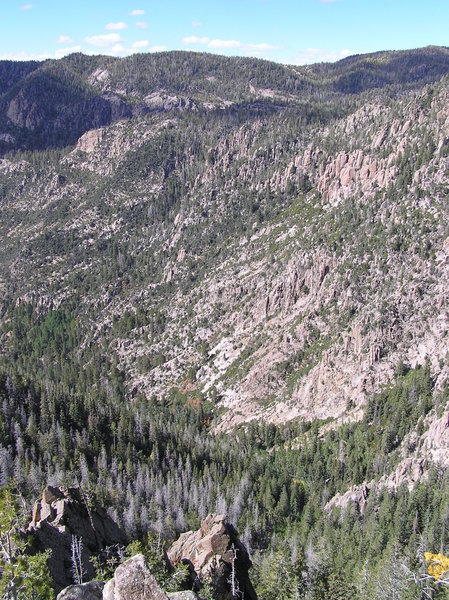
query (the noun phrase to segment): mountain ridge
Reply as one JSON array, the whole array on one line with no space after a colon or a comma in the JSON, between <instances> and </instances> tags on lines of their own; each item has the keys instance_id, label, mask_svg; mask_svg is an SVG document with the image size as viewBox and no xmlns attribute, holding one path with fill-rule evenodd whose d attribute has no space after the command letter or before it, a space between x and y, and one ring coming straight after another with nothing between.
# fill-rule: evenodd
<instances>
[{"instance_id":1,"label":"mountain ridge","mask_svg":"<svg viewBox=\"0 0 449 600\"><path fill-rule=\"evenodd\" d=\"M191 101L196 109L222 108L251 98L265 101L294 103L305 99L328 96L352 94L396 84L412 86L421 85L435 81L449 70L449 56L446 48L429 47L418 50L353 56L333 64L324 64L308 67L294 67L257 59L235 57L230 58L200 53L176 51L160 53L153 55L137 54L121 60L113 57L72 54L62 59L21 63L0 60L0 111L8 117L0 121L0 153L19 149L43 149L47 147L62 147L73 144L81 134L90 129L110 124L120 119L166 109L168 96L177 108L184 109Z\"/></svg>"}]
</instances>

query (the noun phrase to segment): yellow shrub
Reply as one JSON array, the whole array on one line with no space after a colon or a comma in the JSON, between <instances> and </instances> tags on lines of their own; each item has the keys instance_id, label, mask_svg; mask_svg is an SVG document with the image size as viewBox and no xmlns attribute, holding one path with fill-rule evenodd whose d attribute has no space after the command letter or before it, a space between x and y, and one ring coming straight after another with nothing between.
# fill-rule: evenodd
<instances>
[{"instance_id":1,"label":"yellow shrub","mask_svg":"<svg viewBox=\"0 0 449 600\"><path fill-rule=\"evenodd\" d=\"M427 564L427 570L429 575L433 576L436 580L440 580L445 573L449 571L449 557L446 556L440 553L439 554L435 554L428 552L424 552L425 560Z\"/></svg>"}]
</instances>

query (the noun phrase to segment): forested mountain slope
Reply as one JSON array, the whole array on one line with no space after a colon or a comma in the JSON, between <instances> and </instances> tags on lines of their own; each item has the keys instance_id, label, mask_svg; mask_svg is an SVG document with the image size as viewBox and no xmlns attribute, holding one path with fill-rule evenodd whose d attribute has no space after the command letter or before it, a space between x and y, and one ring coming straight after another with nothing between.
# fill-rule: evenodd
<instances>
[{"instance_id":1,"label":"forested mountain slope","mask_svg":"<svg viewBox=\"0 0 449 600\"><path fill-rule=\"evenodd\" d=\"M3 157L0 161L0 327L2 405L0 471L2 482L14 475L31 496L43 483L69 483L74 469L132 534L154 527L172 535L195 524L211 510L228 510L252 548L276 547L276 536L289 536L293 550L311 545L323 552L352 536L357 550L333 557L332 569L350 585L363 560L370 529L386 515L378 536L369 540L375 570L394 539L412 556L419 535L444 550L448 509L444 469L448 464L447 389L449 246L449 62L446 48L352 57L334 65L299 67L187 53L168 53L118 59L72 55L60 61L15 65L0 62L0 123ZM397 524L406 504L410 519ZM424 500L436 490L431 510Z\"/></svg>"},{"instance_id":2,"label":"forested mountain slope","mask_svg":"<svg viewBox=\"0 0 449 600\"><path fill-rule=\"evenodd\" d=\"M233 106L237 110L248 104L259 108L258 101L270 99L275 107L310 104L312 99L319 100L321 107L327 101L335 102L342 95L358 93L371 89L401 85L401 90L414 88L436 81L449 70L449 51L445 48L429 47L413 51L381 53L351 57L333 65L324 64L310 67L295 67L246 58L228 58L189 52L169 52L152 55L139 54L123 59L111 57L74 54L57 61L27 62L0 61L0 154L15 149L40 149L62 147L75 142L81 134L93 128L108 125L120 119L173 109L200 111Z\"/></svg>"}]
</instances>

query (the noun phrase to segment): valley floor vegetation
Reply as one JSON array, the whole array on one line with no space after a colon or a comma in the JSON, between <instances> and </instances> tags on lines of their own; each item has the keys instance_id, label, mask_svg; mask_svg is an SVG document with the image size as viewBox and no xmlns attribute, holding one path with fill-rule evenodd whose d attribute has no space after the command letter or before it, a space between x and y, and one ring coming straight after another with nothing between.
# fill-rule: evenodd
<instances>
[{"instance_id":1,"label":"valley floor vegetation","mask_svg":"<svg viewBox=\"0 0 449 600\"><path fill-rule=\"evenodd\" d=\"M447 597L447 586L432 583L428 552L436 556L449 545L449 475L435 467L428 478L409 490L405 483L394 491L374 485L363 510L351 502L343 509L327 510L326 503L333 495L353 485L380 480L398 465L400 443L431 410L441 410L448 398L446 389L433 401L433 384L428 365L411 370L401 369L394 384L371 398L362 421L325 432L324 423L275 425L251 424L237 431L233 440L227 434L209 435L207 406L192 407L179 396L164 404L137 396L133 411L126 410L120 400L120 376L108 393L91 392L93 380L81 376L57 387L29 379L4 367L0 379L1 419L0 475L3 486L12 480L29 503L46 483L72 484L75 474L84 488L95 495L133 540L145 539L150 531L171 539L189 528L195 528L208 512L225 512L236 526L253 559L252 579L261 600L300 598L418 598L430 588L434 598ZM2 532L15 527L16 511L9 491L2 492ZM29 566L38 570L42 565L37 557ZM4 578L9 577L3 553Z\"/></svg>"}]
</instances>

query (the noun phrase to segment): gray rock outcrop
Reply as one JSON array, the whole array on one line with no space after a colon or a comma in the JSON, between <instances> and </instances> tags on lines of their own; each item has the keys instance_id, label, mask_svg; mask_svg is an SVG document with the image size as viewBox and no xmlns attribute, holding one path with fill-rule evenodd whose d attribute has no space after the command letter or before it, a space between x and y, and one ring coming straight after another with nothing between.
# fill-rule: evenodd
<instances>
[{"instance_id":1,"label":"gray rock outcrop","mask_svg":"<svg viewBox=\"0 0 449 600\"><path fill-rule=\"evenodd\" d=\"M229 583L232 564L235 558L234 567L239 589L247 600L257 600L257 596L249 578L248 571L251 565L250 559L246 549L239 539L236 530L226 519L226 515L208 515L202 522L199 530L195 532L191 531L181 534L180 538L169 548L167 555L173 566L181 562L189 565L193 569L194 575L194 581L212 581L217 599L228 600L232 598Z\"/></svg>"},{"instance_id":2,"label":"gray rock outcrop","mask_svg":"<svg viewBox=\"0 0 449 600\"><path fill-rule=\"evenodd\" d=\"M359 486L355 485L350 487L344 494L336 494L326 505L326 509L329 513L335 508L339 508L345 511L350 506L354 506L360 515L364 515L366 510L367 500L373 484L365 484Z\"/></svg>"},{"instance_id":3,"label":"gray rock outcrop","mask_svg":"<svg viewBox=\"0 0 449 600\"><path fill-rule=\"evenodd\" d=\"M60 592L57 597L57 600L102 600L103 596L103 589L106 582L100 581L91 581L91 582L79 585L71 585Z\"/></svg>"},{"instance_id":4,"label":"gray rock outcrop","mask_svg":"<svg viewBox=\"0 0 449 600\"><path fill-rule=\"evenodd\" d=\"M103 591L103 600L167 600L168 597L159 585L149 569L144 556L139 554L126 561L116 569L113 579L107 582Z\"/></svg>"},{"instance_id":5,"label":"gray rock outcrop","mask_svg":"<svg viewBox=\"0 0 449 600\"><path fill-rule=\"evenodd\" d=\"M71 585L60 592L56 600L123 600L127 599L138 600L164 600L168 598L172 600L202 600L194 591L182 591L165 594L151 573L143 555L136 555L119 566L115 572L114 577L106 583L102 581L94 581L79 585Z\"/></svg>"},{"instance_id":6,"label":"gray rock outcrop","mask_svg":"<svg viewBox=\"0 0 449 600\"><path fill-rule=\"evenodd\" d=\"M125 534L106 512L95 501L89 502L84 497L79 488L60 488L47 486L43 492L41 500L36 502L33 507L32 520L27 531L33 535L31 551L41 552L51 548L52 553L48 562L50 572L54 582L55 591L58 592L73 582L71 553L72 535L82 540L82 561L86 574L86 579L93 579L95 575L90 559L91 555L97 553L106 546L123 545L127 542Z\"/></svg>"}]
</instances>

